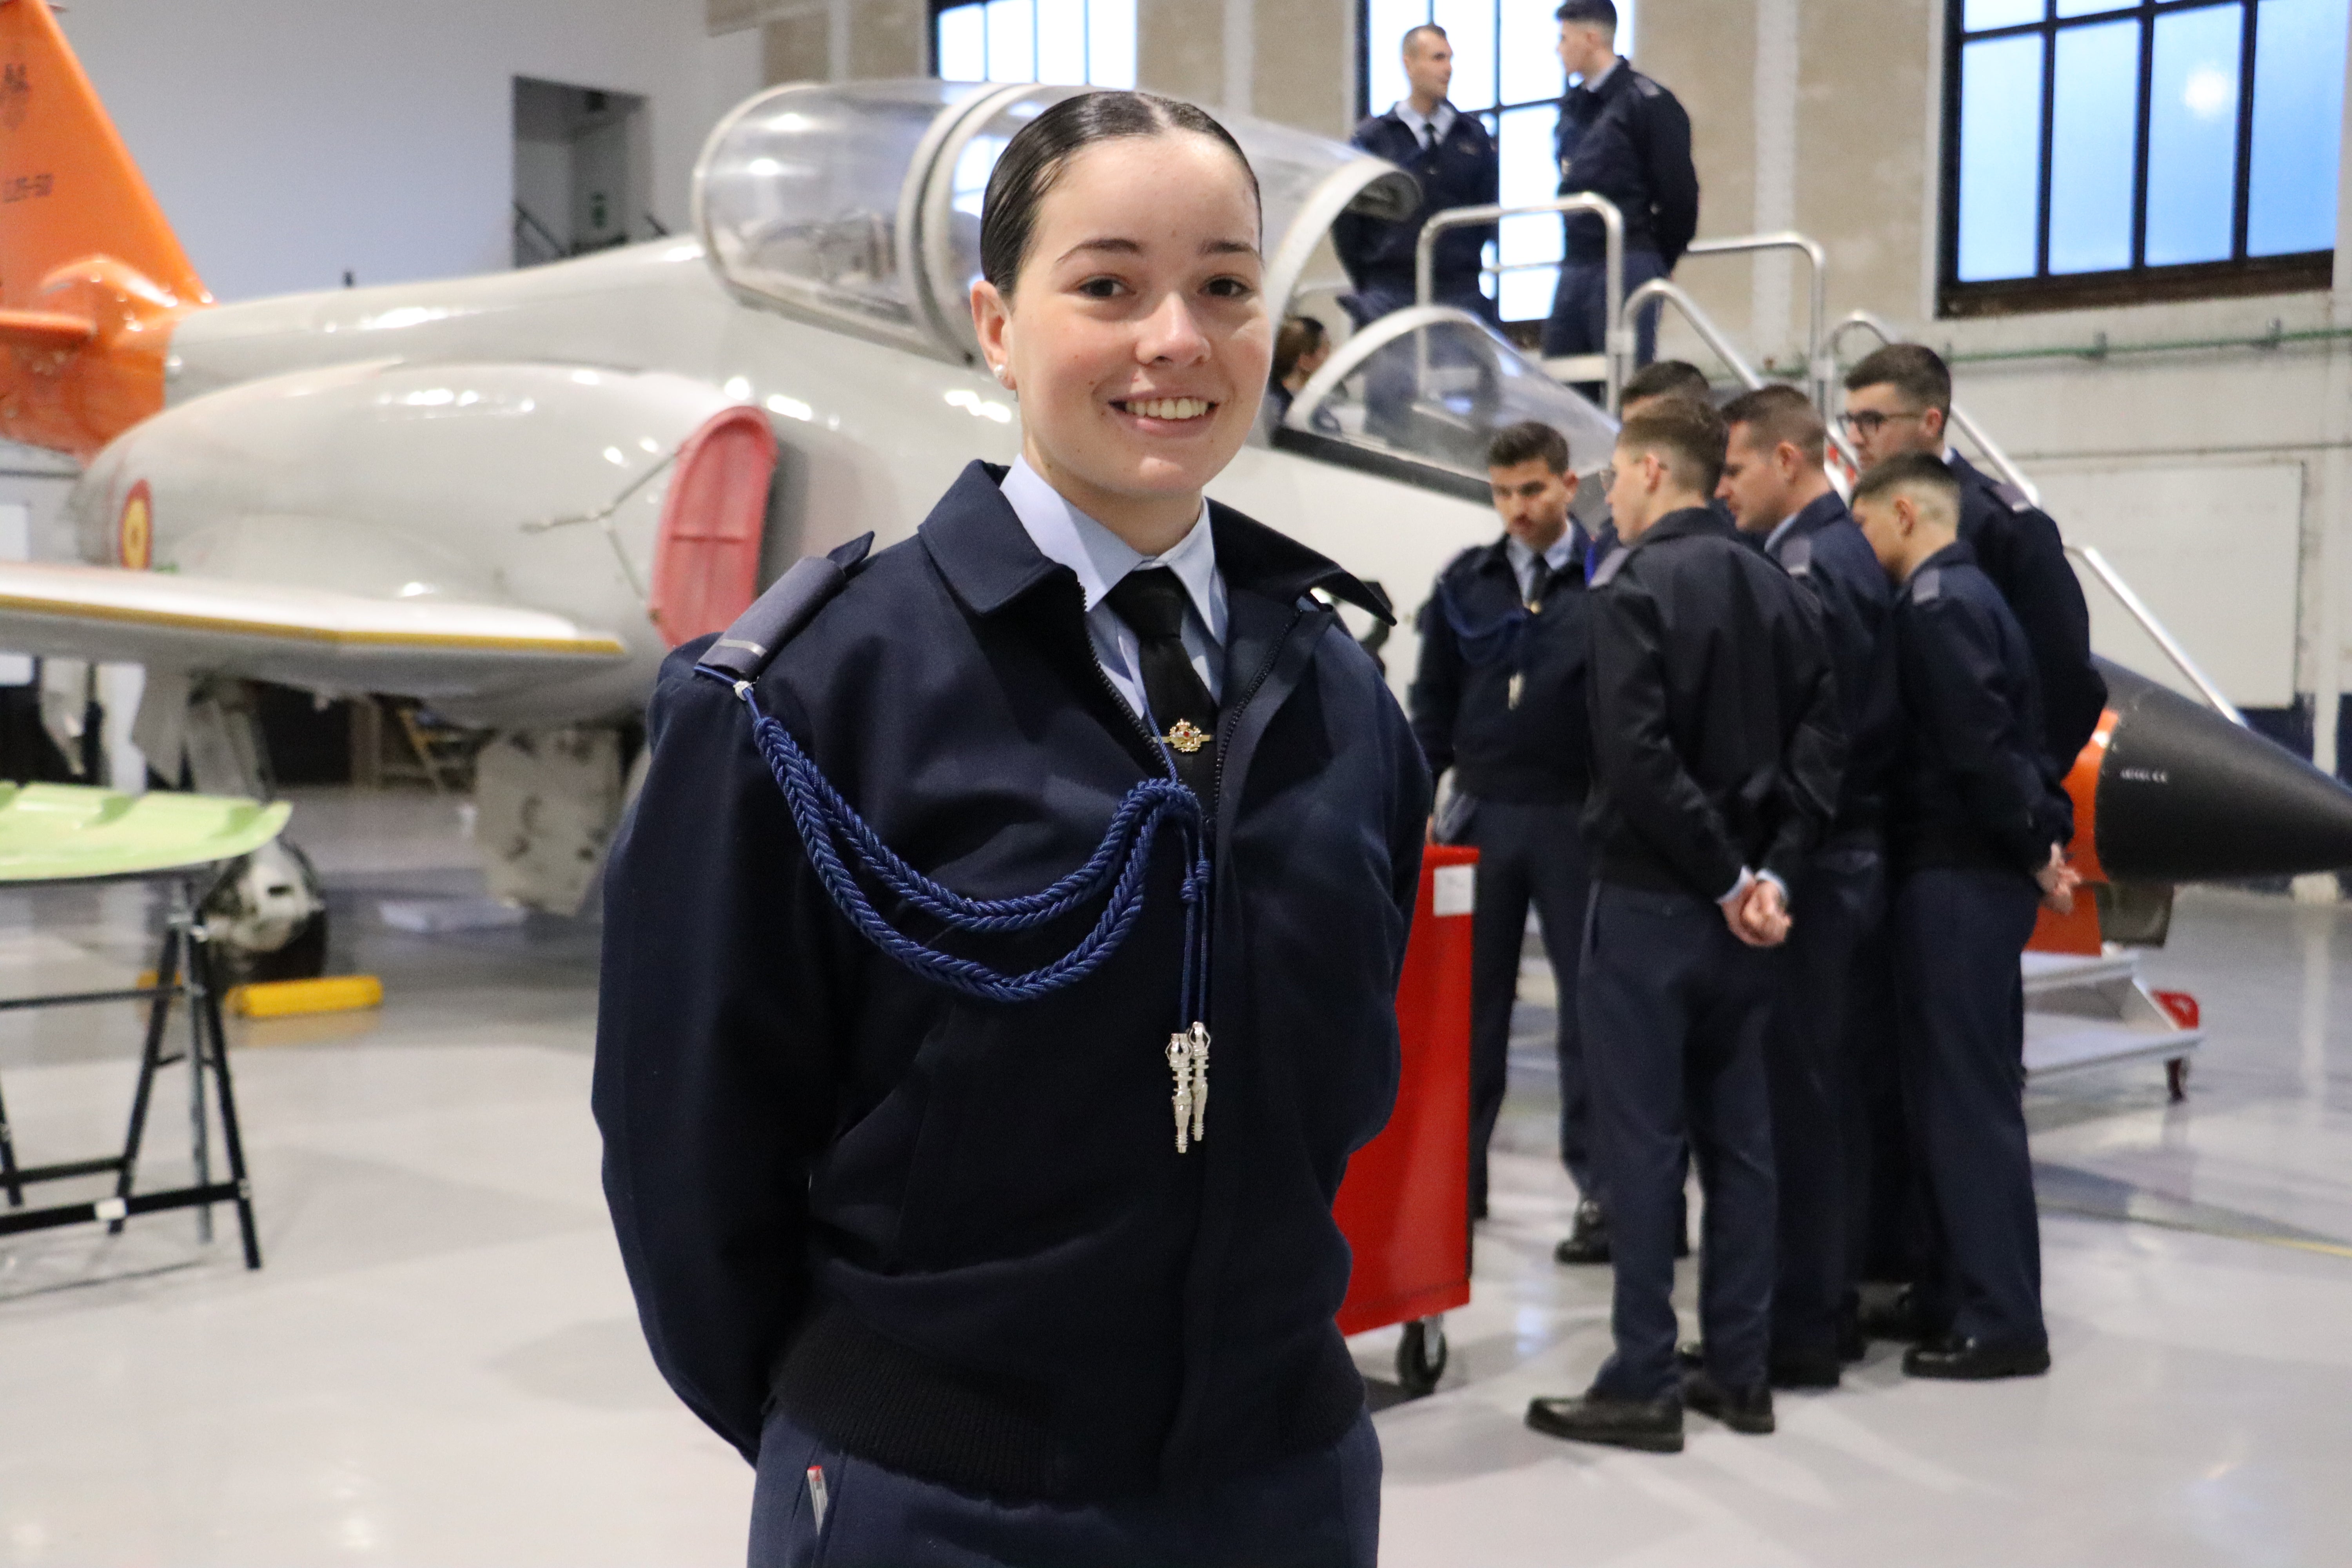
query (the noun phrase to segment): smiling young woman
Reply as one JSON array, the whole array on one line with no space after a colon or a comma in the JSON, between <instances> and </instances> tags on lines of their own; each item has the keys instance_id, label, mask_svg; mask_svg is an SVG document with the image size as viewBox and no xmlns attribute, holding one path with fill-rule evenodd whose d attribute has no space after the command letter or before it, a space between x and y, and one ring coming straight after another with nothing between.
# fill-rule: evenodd
<instances>
[{"instance_id":1,"label":"smiling young woman","mask_svg":"<svg viewBox=\"0 0 2352 1568\"><path fill-rule=\"evenodd\" d=\"M615 1226L656 1361L687 1403L757 1465L753 1563L1366 1565L1375 1556L1380 1459L1351 1360L1333 1324L1349 1263L1329 1206L1348 1159L1386 1120L1397 1077L1393 992L1414 893L1430 784L1401 710L1328 603L1387 606L1335 564L1202 495L1250 433L1272 357L1255 176L1223 127L1192 106L1124 91L1065 100L1012 138L988 187L973 318L990 366L1021 403L1023 451L1010 469L972 463L907 543L780 584L751 614L770 622L673 655L649 714L650 772L610 860L595 1099Z\"/></svg>"}]
</instances>

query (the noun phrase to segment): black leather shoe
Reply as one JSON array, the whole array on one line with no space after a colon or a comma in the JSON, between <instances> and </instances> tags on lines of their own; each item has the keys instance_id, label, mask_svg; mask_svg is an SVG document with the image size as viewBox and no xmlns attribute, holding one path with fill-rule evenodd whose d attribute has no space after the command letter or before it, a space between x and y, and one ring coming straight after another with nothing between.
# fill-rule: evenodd
<instances>
[{"instance_id":1,"label":"black leather shoe","mask_svg":"<svg viewBox=\"0 0 2352 1568\"><path fill-rule=\"evenodd\" d=\"M1670 1398L1649 1402L1616 1399L1590 1394L1579 1397L1532 1399L1525 1421L1534 1430L1558 1437L1658 1453L1681 1453L1685 1445L1683 1407L1680 1400Z\"/></svg>"},{"instance_id":2,"label":"black leather shoe","mask_svg":"<svg viewBox=\"0 0 2352 1568\"><path fill-rule=\"evenodd\" d=\"M1706 1365L1703 1342L1694 1341L1681 1343L1676 1352L1678 1364L1685 1373L1702 1370Z\"/></svg>"},{"instance_id":3,"label":"black leather shoe","mask_svg":"<svg viewBox=\"0 0 2352 1568\"><path fill-rule=\"evenodd\" d=\"M1839 1324L1837 1352L1841 1361L1847 1364L1858 1363L1867 1358L1869 1337L1864 1332L1857 1312L1842 1312Z\"/></svg>"},{"instance_id":4,"label":"black leather shoe","mask_svg":"<svg viewBox=\"0 0 2352 1568\"><path fill-rule=\"evenodd\" d=\"M1736 1393L1727 1390L1707 1373L1704 1369L1685 1375L1683 1400L1685 1407L1718 1420L1736 1432L1749 1435L1768 1435L1776 1429L1770 1387L1764 1384Z\"/></svg>"},{"instance_id":5,"label":"black leather shoe","mask_svg":"<svg viewBox=\"0 0 2352 1568\"><path fill-rule=\"evenodd\" d=\"M1864 1302L1858 1313L1858 1331L1868 1338L1917 1343L1936 1337L1935 1327L1927 1322L1916 1289L1906 1285L1878 1304Z\"/></svg>"},{"instance_id":6,"label":"black leather shoe","mask_svg":"<svg viewBox=\"0 0 2352 1568\"><path fill-rule=\"evenodd\" d=\"M1566 1265L1605 1264L1612 1260L1607 1218L1597 1202L1588 1199L1578 1204L1572 1233L1556 1246L1554 1255L1556 1263Z\"/></svg>"},{"instance_id":7,"label":"black leather shoe","mask_svg":"<svg viewBox=\"0 0 2352 1568\"><path fill-rule=\"evenodd\" d=\"M1771 1388L1811 1390L1835 1389L1840 1384L1843 1358L1834 1350L1775 1350L1769 1356L1768 1377Z\"/></svg>"},{"instance_id":8,"label":"black leather shoe","mask_svg":"<svg viewBox=\"0 0 2352 1568\"><path fill-rule=\"evenodd\" d=\"M1990 1344L1970 1339L1950 1337L1915 1346L1905 1353L1902 1369L1907 1375L1925 1378L1976 1381L2046 1374L2052 1363L2046 1342L2034 1343Z\"/></svg>"}]
</instances>

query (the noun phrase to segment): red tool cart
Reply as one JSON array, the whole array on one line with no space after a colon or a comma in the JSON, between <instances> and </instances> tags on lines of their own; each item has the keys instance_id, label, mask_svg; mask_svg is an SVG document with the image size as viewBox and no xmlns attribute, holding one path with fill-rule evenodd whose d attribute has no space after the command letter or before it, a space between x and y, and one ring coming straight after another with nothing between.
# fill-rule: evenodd
<instances>
[{"instance_id":1,"label":"red tool cart","mask_svg":"<svg viewBox=\"0 0 2352 1568\"><path fill-rule=\"evenodd\" d=\"M1349 1290L1337 1320L1343 1333L1354 1334L1400 1322L1406 1326L1397 1357L1398 1383L1411 1394L1432 1391L1445 1365L1446 1345L1440 1314L1469 1301L1470 1242L1467 1209L1471 933L1476 850L1434 845L1425 851L1414 921L1397 995L1402 1061L1396 1107L1387 1128L1353 1158L1334 1210L1355 1254Z\"/></svg>"}]
</instances>

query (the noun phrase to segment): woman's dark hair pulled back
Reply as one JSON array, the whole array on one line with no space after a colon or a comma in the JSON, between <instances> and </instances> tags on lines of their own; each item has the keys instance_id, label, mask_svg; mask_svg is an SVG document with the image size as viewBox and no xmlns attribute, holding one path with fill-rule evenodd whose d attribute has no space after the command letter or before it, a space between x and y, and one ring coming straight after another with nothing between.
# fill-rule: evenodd
<instances>
[{"instance_id":1,"label":"woman's dark hair pulled back","mask_svg":"<svg viewBox=\"0 0 2352 1568\"><path fill-rule=\"evenodd\" d=\"M1229 150L1249 181L1254 203L1262 205L1256 176L1238 142L1216 119L1192 104L1154 94L1129 90L1098 90L1074 96L1054 104L1014 133L994 165L984 196L980 244L982 276L1009 300L1033 238L1038 207L1074 153L1099 142L1182 132L1208 137Z\"/></svg>"}]
</instances>

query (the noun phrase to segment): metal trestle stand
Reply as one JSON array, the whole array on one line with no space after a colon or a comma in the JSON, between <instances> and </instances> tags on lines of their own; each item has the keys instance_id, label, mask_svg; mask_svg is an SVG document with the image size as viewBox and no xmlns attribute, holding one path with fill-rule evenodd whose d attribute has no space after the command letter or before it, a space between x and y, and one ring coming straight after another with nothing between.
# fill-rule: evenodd
<instances>
[{"instance_id":1,"label":"metal trestle stand","mask_svg":"<svg viewBox=\"0 0 2352 1568\"><path fill-rule=\"evenodd\" d=\"M257 1270L261 1257L226 1049L214 941L201 913L201 897L214 868L182 867L140 879L165 882L170 901L152 984L102 991L63 993L0 999L0 1012L136 1001L147 1003L144 1039L123 1145L119 1154L41 1165L19 1165L4 1100L0 1100L0 1185L7 1205L0 1211L0 1237L70 1225L104 1222L116 1234L132 1215L196 1207L201 1239L212 1240L212 1206L226 1202L236 1206L246 1267ZM137 1168L160 1069L178 1059L187 1063L194 1182L184 1186L136 1191ZM110 1174L115 1178L112 1195L78 1203L27 1208L25 1189L38 1184ZM166 1037L173 1000L184 1000L189 1024L185 1052L167 1052ZM227 1169L226 1181L212 1179L215 1118Z\"/></svg>"}]
</instances>

